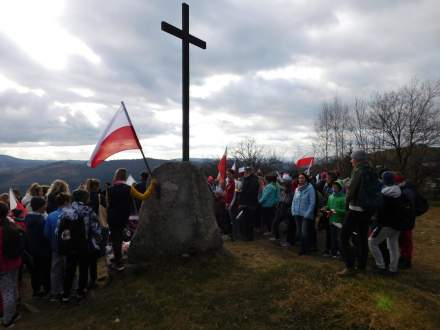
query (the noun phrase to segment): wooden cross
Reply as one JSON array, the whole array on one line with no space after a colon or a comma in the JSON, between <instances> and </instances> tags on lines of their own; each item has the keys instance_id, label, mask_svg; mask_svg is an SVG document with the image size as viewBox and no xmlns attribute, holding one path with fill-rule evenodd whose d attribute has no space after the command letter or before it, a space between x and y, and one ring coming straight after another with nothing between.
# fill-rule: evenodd
<instances>
[{"instance_id":1,"label":"wooden cross","mask_svg":"<svg viewBox=\"0 0 440 330\"><path fill-rule=\"evenodd\" d=\"M197 38L189 33L189 5L185 3L182 3L182 29L177 28L169 23L162 21L161 26L162 31L164 31L178 38L182 39L182 161L189 161L189 87L189 44L195 45L203 49L206 49L206 42Z\"/></svg>"}]
</instances>

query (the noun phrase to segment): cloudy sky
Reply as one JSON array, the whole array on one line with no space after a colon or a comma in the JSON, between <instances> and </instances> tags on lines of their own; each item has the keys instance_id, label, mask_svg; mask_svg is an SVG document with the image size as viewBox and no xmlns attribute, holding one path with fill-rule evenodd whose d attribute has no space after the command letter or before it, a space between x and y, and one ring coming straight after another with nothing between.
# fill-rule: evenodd
<instances>
[{"instance_id":1,"label":"cloudy sky","mask_svg":"<svg viewBox=\"0 0 440 330\"><path fill-rule=\"evenodd\" d=\"M219 157L226 146L250 136L289 159L312 152L313 123L322 102L337 96L348 102L359 96L369 97L374 91L391 89L408 82L411 78L436 79L440 78L440 2L436 0L372 0L368 1L316 0L191 0L190 5L190 29L192 34L207 41L207 50L191 47L191 157ZM0 0L0 153L22 158L43 159L88 159L105 125L124 99L147 156L168 159L181 157L181 42L160 30L161 20L181 26L181 2L172 0ZM119 153L118 158L139 157L138 151Z\"/></svg>"}]
</instances>

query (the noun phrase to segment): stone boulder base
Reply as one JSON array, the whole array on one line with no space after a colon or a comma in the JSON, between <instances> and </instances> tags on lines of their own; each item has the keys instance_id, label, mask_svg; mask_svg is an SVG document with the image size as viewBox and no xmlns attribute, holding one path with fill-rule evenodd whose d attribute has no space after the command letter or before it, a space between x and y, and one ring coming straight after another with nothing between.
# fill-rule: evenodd
<instances>
[{"instance_id":1,"label":"stone boulder base","mask_svg":"<svg viewBox=\"0 0 440 330\"><path fill-rule=\"evenodd\" d=\"M170 256L179 256L186 253L191 254L200 253L222 249L223 241L215 217L213 209L213 198L207 185L206 179L201 170L188 162L171 162L163 164L152 173L158 180L160 184L160 198L157 198L156 193L143 203L140 211L139 226L137 231L131 242L128 254L130 263L140 263L149 261L157 257Z\"/></svg>"}]
</instances>

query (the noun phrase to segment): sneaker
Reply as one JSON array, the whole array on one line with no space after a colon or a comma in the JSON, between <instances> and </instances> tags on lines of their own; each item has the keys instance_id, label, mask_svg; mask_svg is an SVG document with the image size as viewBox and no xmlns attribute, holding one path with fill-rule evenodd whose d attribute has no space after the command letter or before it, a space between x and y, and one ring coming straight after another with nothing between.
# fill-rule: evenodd
<instances>
[{"instance_id":1,"label":"sneaker","mask_svg":"<svg viewBox=\"0 0 440 330\"><path fill-rule=\"evenodd\" d=\"M356 275L356 271L353 269L349 268L345 268L341 271L336 273L337 276L344 277L351 277Z\"/></svg>"},{"instance_id":2,"label":"sneaker","mask_svg":"<svg viewBox=\"0 0 440 330\"><path fill-rule=\"evenodd\" d=\"M112 268L118 271L122 271L126 268L125 267L121 262L121 264L117 264L113 263L112 265L111 263L111 268Z\"/></svg>"},{"instance_id":3,"label":"sneaker","mask_svg":"<svg viewBox=\"0 0 440 330\"><path fill-rule=\"evenodd\" d=\"M379 275L383 275L382 276L387 274L387 270L385 268L381 268L375 265L373 268L373 272Z\"/></svg>"},{"instance_id":4,"label":"sneaker","mask_svg":"<svg viewBox=\"0 0 440 330\"><path fill-rule=\"evenodd\" d=\"M53 294L55 295L51 295L50 298L50 302L55 302L60 300L62 295L60 294Z\"/></svg>"},{"instance_id":5,"label":"sneaker","mask_svg":"<svg viewBox=\"0 0 440 330\"><path fill-rule=\"evenodd\" d=\"M284 242L280 243L281 248L282 247L286 247L285 248L291 247L291 244L287 242Z\"/></svg>"},{"instance_id":6,"label":"sneaker","mask_svg":"<svg viewBox=\"0 0 440 330\"><path fill-rule=\"evenodd\" d=\"M68 297L64 297L64 295L61 299L61 302L65 304L66 304L70 302L70 298Z\"/></svg>"},{"instance_id":7,"label":"sneaker","mask_svg":"<svg viewBox=\"0 0 440 330\"><path fill-rule=\"evenodd\" d=\"M398 276L399 272L397 271L387 271L385 275L390 277L394 277Z\"/></svg>"},{"instance_id":8,"label":"sneaker","mask_svg":"<svg viewBox=\"0 0 440 330\"><path fill-rule=\"evenodd\" d=\"M270 237L269 240L269 241L276 242L280 239L274 237Z\"/></svg>"},{"instance_id":9,"label":"sneaker","mask_svg":"<svg viewBox=\"0 0 440 330\"><path fill-rule=\"evenodd\" d=\"M16 312L10 322L6 323L4 323L2 322L3 327L8 328L12 328L16 325L15 324L19 319L20 321L21 316L19 312Z\"/></svg>"},{"instance_id":10,"label":"sneaker","mask_svg":"<svg viewBox=\"0 0 440 330\"><path fill-rule=\"evenodd\" d=\"M330 251L327 250L323 252L322 256L325 257L331 257L331 255Z\"/></svg>"},{"instance_id":11,"label":"sneaker","mask_svg":"<svg viewBox=\"0 0 440 330\"><path fill-rule=\"evenodd\" d=\"M307 252L303 251L299 251L298 253L298 257L299 256L307 255Z\"/></svg>"}]
</instances>

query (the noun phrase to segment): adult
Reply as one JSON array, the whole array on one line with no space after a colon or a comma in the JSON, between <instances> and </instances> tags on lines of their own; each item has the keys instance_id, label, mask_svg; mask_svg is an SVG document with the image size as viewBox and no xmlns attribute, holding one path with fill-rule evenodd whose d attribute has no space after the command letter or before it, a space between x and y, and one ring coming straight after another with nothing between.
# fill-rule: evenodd
<instances>
[{"instance_id":1,"label":"adult","mask_svg":"<svg viewBox=\"0 0 440 330\"><path fill-rule=\"evenodd\" d=\"M261 195L259 198L259 202L261 209L261 213L263 225L268 233L272 232L272 227L275 216L276 207L278 203L279 199L279 188L277 185L277 180L275 175L266 175L265 179L267 183L264 187Z\"/></svg>"},{"instance_id":2,"label":"adult","mask_svg":"<svg viewBox=\"0 0 440 330\"><path fill-rule=\"evenodd\" d=\"M279 227L281 222L287 220L287 229L286 242L281 245L287 247L295 244L295 222L293 217L290 211L294 192L291 189L292 185L291 184L292 179L289 174L284 173L280 180L281 187L280 188L280 196L278 204L276 208L275 220L273 226L272 230L274 237L270 239L273 241L279 241L280 237L280 232Z\"/></svg>"},{"instance_id":3,"label":"adult","mask_svg":"<svg viewBox=\"0 0 440 330\"><path fill-rule=\"evenodd\" d=\"M52 182L48 190L46 195L47 199L47 213L50 213L54 211L58 208L56 201L56 198L58 194L62 193L66 193L70 194L70 192L69 185L63 180L57 179Z\"/></svg>"},{"instance_id":4,"label":"adult","mask_svg":"<svg viewBox=\"0 0 440 330\"><path fill-rule=\"evenodd\" d=\"M413 242L412 233L415 225L416 215L414 214L411 220L410 227L400 232L399 241L400 253L399 264L399 268L404 269L408 269L412 267L413 247L414 246ZM416 197L418 193L415 186L401 175L396 175L395 178L396 183L401 187L402 193L409 199L415 209Z\"/></svg>"},{"instance_id":5,"label":"adult","mask_svg":"<svg viewBox=\"0 0 440 330\"><path fill-rule=\"evenodd\" d=\"M346 209L348 209L341 231L341 251L345 264L345 268L336 274L340 276L352 276L358 271L365 271L367 263L368 251L368 234L369 222L373 212L376 211L372 207L372 201L379 191L372 191L379 187L379 183L373 169L369 166L366 152L362 150L357 150L352 153L351 158L351 162L353 169L348 190L346 197ZM375 189L366 189L371 187ZM352 247L351 240L354 246Z\"/></svg>"},{"instance_id":6,"label":"adult","mask_svg":"<svg viewBox=\"0 0 440 330\"><path fill-rule=\"evenodd\" d=\"M112 261L111 267L119 271L125 269L122 260L122 251L123 233L124 229L128 224L129 216L130 216L133 204L133 200L131 194L131 187L126 184L127 176L127 170L124 168L118 168L115 173L112 186L107 191L108 209L108 223L110 231L113 253L114 257Z\"/></svg>"},{"instance_id":7,"label":"adult","mask_svg":"<svg viewBox=\"0 0 440 330\"><path fill-rule=\"evenodd\" d=\"M139 193L144 194L147 189L147 182L149 178L149 173L145 171L141 173L140 177L141 181L140 182L135 184L135 188ZM135 201L137 210L140 210L141 205L142 201L136 199Z\"/></svg>"},{"instance_id":8,"label":"adult","mask_svg":"<svg viewBox=\"0 0 440 330\"><path fill-rule=\"evenodd\" d=\"M377 213L377 222L368 240L370 250L374 258L379 273L383 274L387 273L391 275L395 275L398 271L399 253L399 243L400 223L402 220L400 216L402 213L402 192L399 186L395 183L394 174L389 171L382 174L382 178L383 186L381 190L381 197L382 201ZM387 272L383 256L379 246L386 239L390 260L389 267L389 271Z\"/></svg>"},{"instance_id":9,"label":"adult","mask_svg":"<svg viewBox=\"0 0 440 330\"><path fill-rule=\"evenodd\" d=\"M329 241L326 246L329 246L329 252L331 256L335 258L340 255L340 233L343 221L345 217L346 212L345 205L345 195L342 189L343 183L340 181L332 181L332 189L333 193L329 195L326 209L329 220L329 224L328 229L330 233Z\"/></svg>"},{"instance_id":10,"label":"adult","mask_svg":"<svg viewBox=\"0 0 440 330\"><path fill-rule=\"evenodd\" d=\"M21 202L23 206L27 208L30 211L32 211L31 205L30 204L32 197L42 197L43 195L43 191L39 183L32 183L29 187L24 197L23 197Z\"/></svg>"},{"instance_id":11,"label":"adult","mask_svg":"<svg viewBox=\"0 0 440 330\"><path fill-rule=\"evenodd\" d=\"M225 197L225 202L226 216L225 221L226 233L231 234L232 230L231 230L233 215L233 209L235 198L235 182L234 171L230 169L228 169L226 173L226 177L225 194L224 199Z\"/></svg>"},{"instance_id":12,"label":"adult","mask_svg":"<svg viewBox=\"0 0 440 330\"><path fill-rule=\"evenodd\" d=\"M8 258L4 255L3 248L0 248L0 289L3 305L3 316L2 325L5 327L12 327L16 321L21 317L17 310L18 292L18 274L21 263L21 257L13 258L12 259ZM6 222L12 222L12 220L7 217L9 210L9 205L1 201L0 202L0 247L3 247L6 233L5 229L4 229Z\"/></svg>"},{"instance_id":13,"label":"adult","mask_svg":"<svg viewBox=\"0 0 440 330\"><path fill-rule=\"evenodd\" d=\"M315 215L316 195L315 190L308 177L305 173L301 173L298 177L298 186L295 192L292 203L291 212L295 219L296 227L297 240L300 241L300 246L299 255L303 255L309 253L312 228L315 224Z\"/></svg>"},{"instance_id":14,"label":"adult","mask_svg":"<svg viewBox=\"0 0 440 330\"><path fill-rule=\"evenodd\" d=\"M250 241L254 240L254 228L257 208L258 204L259 182L258 177L255 175L252 167L246 167L245 169L243 181L239 198L239 211L242 211L242 215L240 218L240 223L241 233L243 234L244 238Z\"/></svg>"}]
</instances>

